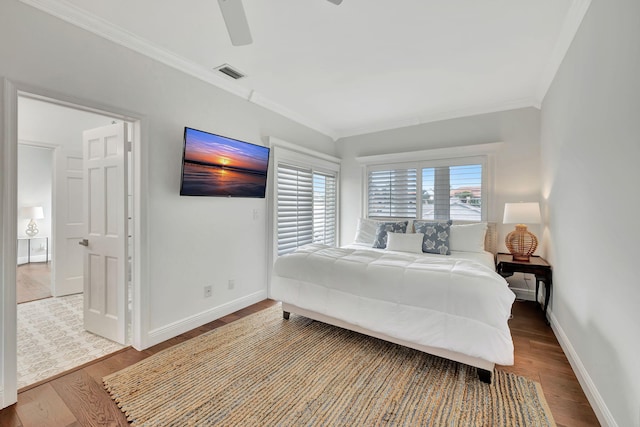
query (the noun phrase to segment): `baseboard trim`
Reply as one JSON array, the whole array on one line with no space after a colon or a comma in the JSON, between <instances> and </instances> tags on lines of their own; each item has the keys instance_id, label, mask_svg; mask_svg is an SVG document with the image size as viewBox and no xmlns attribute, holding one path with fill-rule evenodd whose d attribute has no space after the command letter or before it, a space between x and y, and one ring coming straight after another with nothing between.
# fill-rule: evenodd
<instances>
[{"instance_id":1,"label":"baseboard trim","mask_svg":"<svg viewBox=\"0 0 640 427\"><path fill-rule=\"evenodd\" d=\"M535 292L529 289L526 289L511 287L508 288L515 293L517 299L529 301L535 301Z\"/></svg>"},{"instance_id":2,"label":"baseboard trim","mask_svg":"<svg viewBox=\"0 0 640 427\"><path fill-rule=\"evenodd\" d=\"M579 382L601 425L605 427L619 427L616 422L586 369L570 341L568 337L564 332L557 319L554 315L552 311L548 311L548 315L552 329L556 336Z\"/></svg>"},{"instance_id":3,"label":"baseboard trim","mask_svg":"<svg viewBox=\"0 0 640 427\"><path fill-rule=\"evenodd\" d=\"M202 312L159 328L149 331L146 348L153 346L174 337L220 318L268 298L266 289L240 298Z\"/></svg>"},{"instance_id":4,"label":"baseboard trim","mask_svg":"<svg viewBox=\"0 0 640 427\"><path fill-rule=\"evenodd\" d=\"M48 260L46 256L47 255L31 255L30 260L30 262L29 262L29 258L26 256L21 256L17 258L17 265L21 265L29 263L43 263L47 261L47 262L51 262L52 261L51 256L51 254L49 254Z\"/></svg>"}]
</instances>

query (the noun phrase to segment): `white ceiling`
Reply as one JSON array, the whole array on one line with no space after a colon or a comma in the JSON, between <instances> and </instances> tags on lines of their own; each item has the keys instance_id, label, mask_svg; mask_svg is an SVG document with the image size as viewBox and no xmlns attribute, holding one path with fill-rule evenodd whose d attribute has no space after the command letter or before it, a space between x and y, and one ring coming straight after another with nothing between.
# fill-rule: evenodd
<instances>
[{"instance_id":1,"label":"white ceiling","mask_svg":"<svg viewBox=\"0 0 640 427\"><path fill-rule=\"evenodd\" d=\"M21 0L98 34L143 53L275 111L332 137L337 138L443 119L528 106L538 108L591 0L344 0L339 7L325 0L242 0L254 41L249 46L232 47L216 0L108 0ZM227 62L247 75L243 80L234 81L212 69Z\"/></svg>"}]
</instances>

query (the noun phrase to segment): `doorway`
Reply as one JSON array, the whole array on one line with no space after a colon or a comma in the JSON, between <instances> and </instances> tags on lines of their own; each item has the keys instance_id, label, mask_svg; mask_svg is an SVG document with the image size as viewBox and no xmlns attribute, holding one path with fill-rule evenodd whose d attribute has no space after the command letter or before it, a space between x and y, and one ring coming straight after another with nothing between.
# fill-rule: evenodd
<instances>
[{"instance_id":1,"label":"doorway","mask_svg":"<svg viewBox=\"0 0 640 427\"><path fill-rule=\"evenodd\" d=\"M46 241L45 266L49 266L50 298L19 305L17 311L17 385L20 389L120 349L129 344L129 337L125 337L121 343L116 343L84 330L86 306L83 295L84 248L77 244L86 237L82 221L85 208L83 197L83 131L107 126L117 122L126 123L133 129L135 123L122 117L95 111L26 93L19 93L17 106L18 140L18 242L21 238L30 244L39 241ZM25 174L19 168L38 159L27 147L51 152L50 179L31 179L32 171L26 180L37 181L36 185L21 193ZM46 213L40 221L39 233L35 236L25 235L24 221L29 221L20 215L23 205L42 206ZM134 262L133 239L133 208L128 211L129 260ZM126 199L122 206L133 205L133 185L121 196ZM37 252L42 252L41 244L27 249L28 255L39 261ZM128 161L125 176L133 177L132 162ZM18 247L19 262L24 262L24 251L19 242ZM125 293L131 295L132 282L128 280L121 285L128 287ZM131 137L125 147L133 146ZM127 150L126 156L131 160L131 152ZM126 313L126 320L131 319L131 313ZM48 184L49 201L45 196ZM130 330L127 322L126 331Z\"/></svg>"},{"instance_id":2,"label":"doorway","mask_svg":"<svg viewBox=\"0 0 640 427\"><path fill-rule=\"evenodd\" d=\"M53 179L53 163L54 147L22 141L18 145L18 198L18 220L16 293L18 304L51 297L51 222Z\"/></svg>"}]
</instances>

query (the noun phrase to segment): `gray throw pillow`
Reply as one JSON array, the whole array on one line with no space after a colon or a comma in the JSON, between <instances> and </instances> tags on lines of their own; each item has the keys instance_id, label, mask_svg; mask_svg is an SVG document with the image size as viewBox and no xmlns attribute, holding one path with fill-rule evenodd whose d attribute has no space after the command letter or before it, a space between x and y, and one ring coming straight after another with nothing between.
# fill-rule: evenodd
<instances>
[{"instance_id":1,"label":"gray throw pillow","mask_svg":"<svg viewBox=\"0 0 640 427\"><path fill-rule=\"evenodd\" d=\"M429 253L445 255L450 255L450 245L449 243L451 220L447 221L414 221L415 232L424 234L422 249L424 253Z\"/></svg>"},{"instance_id":2,"label":"gray throw pillow","mask_svg":"<svg viewBox=\"0 0 640 427\"><path fill-rule=\"evenodd\" d=\"M387 232L402 233L406 233L406 229L409 221L402 221L400 222L384 222L379 224L376 230L376 236L373 245L374 248L378 248L382 249L386 248L387 242Z\"/></svg>"}]
</instances>

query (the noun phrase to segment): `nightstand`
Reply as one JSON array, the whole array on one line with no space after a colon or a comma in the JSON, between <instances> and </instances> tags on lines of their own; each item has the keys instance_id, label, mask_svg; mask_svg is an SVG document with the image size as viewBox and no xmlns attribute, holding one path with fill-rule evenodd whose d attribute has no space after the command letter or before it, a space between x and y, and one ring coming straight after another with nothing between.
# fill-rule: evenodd
<instances>
[{"instance_id":1,"label":"nightstand","mask_svg":"<svg viewBox=\"0 0 640 427\"><path fill-rule=\"evenodd\" d=\"M514 261L511 254L498 253L496 257L496 270L501 276L506 277L512 276L515 272L523 273L527 273L535 275L536 283L535 299L538 303L538 291L540 282L545 283L545 300L543 310L546 322L549 323L546 313L551 292L552 280L552 267L546 260L538 256L531 256L529 261Z\"/></svg>"},{"instance_id":2,"label":"nightstand","mask_svg":"<svg viewBox=\"0 0 640 427\"><path fill-rule=\"evenodd\" d=\"M48 263L49 261L49 238L45 236L36 236L32 237L17 237L18 243L23 240L27 240L27 263L31 263L31 241L37 239L44 239L46 243L46 255L45 262Z\"/></svg>"}]
</instances>

